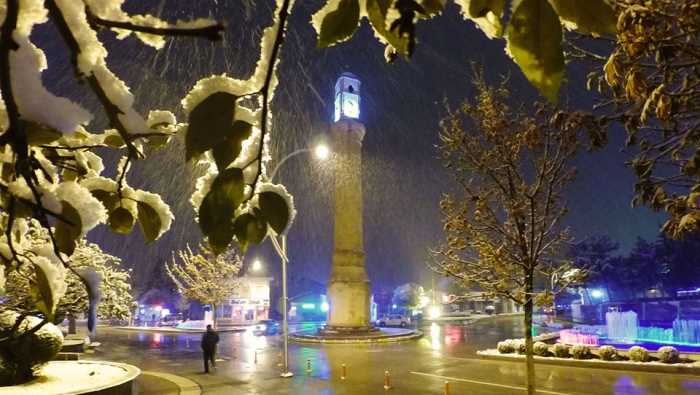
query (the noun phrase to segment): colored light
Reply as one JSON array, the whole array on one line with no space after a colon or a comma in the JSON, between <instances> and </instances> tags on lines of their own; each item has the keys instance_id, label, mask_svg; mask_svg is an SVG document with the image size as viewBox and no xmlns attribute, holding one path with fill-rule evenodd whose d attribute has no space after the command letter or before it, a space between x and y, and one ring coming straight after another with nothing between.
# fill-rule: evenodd
<instances>
[{"instance_id":1,"label":"colored light","mask_svg":"<svg viewBox=\"0 0 700 395\"><path fill-rule=\"evenodd\" d=\"M392 304L392 309L396 309L397 307L397 305L396 304Z\"/></svg>"},{"instance_id":2,"label":"colored light","mask_svg":"<svg viewBox=\"0 0 700 395\"><path fill-rule=\"evenodd\" d=\"M253 261L251 266L251 270L256 272L262 269L262 264L260 260L257 259Z\"/></svg>"},{"instance_id":3,"label":"colored light","mask_svg":"<svg viewBox=\"0 0 700 395\"><path fill-rule=\"evenodd\" d=\"M602 291L598 289L595 289L591 291L591 296L595 298L602 298L604 294L603 291Z\"/></svg>"},{"instance_id":4,"label":"colored light","mask_svg":"<svg viewBox=\"0 0 700 395\"><path fill-rule=\"evenodd\" d=\"M326 312L329 310L329 304L327 302L323 302L321 305L321 311Z\"/></svg>"},{"instance_id":5,"label":"colored light","mask_svg":"<svg viewBox=\"0 0 700 395\"><path fill-rule=\"evenodd\" d=\"M302 309L315 309L315 304L309 303L305 303L301 305Z\"/></svg>"},{"instance_id":6,"label":"colored light","mask_svg":"<svg viewBox=\"0 0 700 395\"><path fill-rule=\"evenodd\" d=\"M430 307L429 312L429 317L433 319L436 318L438 318L441 314L439 306L436 306L434 305Z\"/></svg>"}]
</instances>

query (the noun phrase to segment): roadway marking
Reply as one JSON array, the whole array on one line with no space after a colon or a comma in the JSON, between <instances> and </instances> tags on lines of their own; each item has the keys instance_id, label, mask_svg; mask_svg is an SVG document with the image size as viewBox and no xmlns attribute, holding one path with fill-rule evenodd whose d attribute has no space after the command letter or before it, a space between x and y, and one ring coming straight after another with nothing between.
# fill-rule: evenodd
<instances>
[{"instance_id":1,"label":"roadway marking","mask_svg":"<svg viewBox=\"0 0 700 395\"><path fill-rule=\"evenodd\" d=\"M194 381L184 377L172 374L162 372L146 371L142 371L142 374L147 375L158 377L171 382L176 385L179 389L179 395L201 395L202 391L200 385Z\"/></svg>"},{"instance_id":2,"label":"roadway marking","mask_svg":"<svg viewBox=\"0 0 700 395\"><path fill-rule=\"evenodd\" d=\"M488 386L492 386L496 387L509 389L514 390L527 391L527 388L524 387L507 385L480 381L446 376L420 372L410 371L411 374L414 374L424 376L450 381L464 382ZM571 395L566 393L540 389L536 389L536 392L541 393L555 395Z\"/></svg>"}]
</instances>

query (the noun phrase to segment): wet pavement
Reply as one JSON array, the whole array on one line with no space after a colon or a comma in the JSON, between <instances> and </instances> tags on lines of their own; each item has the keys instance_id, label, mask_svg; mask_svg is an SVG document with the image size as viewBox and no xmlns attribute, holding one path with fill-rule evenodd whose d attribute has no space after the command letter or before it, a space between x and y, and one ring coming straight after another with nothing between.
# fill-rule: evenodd
<instances>
[{"instance_id":1,"label":"wet pavement","mask_svg":"<svg viewBox=\"0 0 700 395\"><path fill-rule=\"evenodd\" d=\"M492 348L499 339L518 337L523 332L519 317L488 318L468 325L458 322L428 325L421 328L425 334L422 339L392 344L347 345L343 344L290 344L290 368L296 375L292 378L279 378L281 341L279 336L254 336L251 332L221 334L217 370L209 375L203 374L198 334L169 334L133 332L104 327L99 327L97 340L103 344L99 349L84 358L119 361L133 364L145 371L162 372L181 376L198 383L205 394L444 394L445 380L449 382L450 394L524 394L524 365L519 362L489 361L478 359L475 354L478 349ZM617 395L700 394L700 377L690 376L537 365L538 392L546 394L612 394ZM141 394L178 394L174 389L147 375L139 382ZM384 374L389 370L391 390L384 391ZM347 378L341 381L341 364L346 364ZM309 326L296 328L308 330Z\"/></svg>"}]
</instances>

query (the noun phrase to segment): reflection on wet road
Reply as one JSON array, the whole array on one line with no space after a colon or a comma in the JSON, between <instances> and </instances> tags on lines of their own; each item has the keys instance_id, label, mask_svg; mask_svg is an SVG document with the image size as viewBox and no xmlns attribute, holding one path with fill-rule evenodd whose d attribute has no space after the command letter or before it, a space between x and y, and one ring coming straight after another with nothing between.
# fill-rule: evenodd
<instances>
[{"instance_id":1,"label":"reflection on wet road","mask_svg":"<svg viewBox=\"0 0 700 395\"><path fill-rule=\"evenodd\" d=\"M291 379L279 379L281 342L279 336L255 336L251 332L222 333L218 356L221 361L215 375L201 375L200 334L139 333L101 327L98 339L104 344L91 358L117 360L132 363L146 370L161 371L185 376L201 384L205 393L276 394L383 394L384 371L390 371L394 394L443 394L445 381L451 381L451 394L521 394L525 376L522 363L480 360L475 356L476 350L493 347L498 340L517 337L522 333L522 325L517 317L501 317L468 324L459 322L421 326L425 336L419 340L392 344L358 345L335 344L325 345L290 344L290 364L295 377ZM612 394L617 395L700 394L700 378L688 376L537 365L537 387L549 394ZM296 325L293 330L311 330L315 324ZM346 364L347 380L340 380L341 364Z\"/></svg>"}]
</instances>

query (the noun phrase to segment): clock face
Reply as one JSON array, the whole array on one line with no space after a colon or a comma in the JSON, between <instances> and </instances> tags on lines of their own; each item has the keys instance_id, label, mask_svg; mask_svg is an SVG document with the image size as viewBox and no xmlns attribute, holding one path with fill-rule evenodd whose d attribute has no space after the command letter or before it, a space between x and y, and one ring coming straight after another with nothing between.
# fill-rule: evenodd
<instances>
[{"instance_id":1,"label":"clock face","mask_svg":"<svg viewBox=\"0 0 700 395\"><path fill-rule=\"evenodd\" d=\"M360 113L359 102L359 98L355 95L345 94L343 98L343 103L342 112L344 116L351 118L358 118Z\"/></svg>"}]
</instances>

